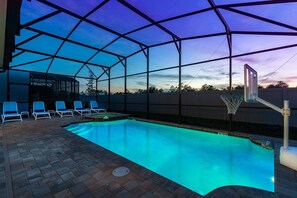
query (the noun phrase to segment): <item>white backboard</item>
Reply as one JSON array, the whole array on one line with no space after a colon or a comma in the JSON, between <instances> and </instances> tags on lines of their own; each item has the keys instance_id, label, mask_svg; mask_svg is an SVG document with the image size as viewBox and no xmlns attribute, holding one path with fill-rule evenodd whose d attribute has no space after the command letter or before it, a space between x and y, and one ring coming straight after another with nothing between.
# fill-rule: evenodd
<instances>
[{"instance_id":1,"label":"white backboard","mask_svg":"<svg viewBox=\"0 0 297 198\"><path fill-rule=\"evenodd\" d=\"M244 98L245 102L250 103L255 103L258 101L256 100L258 97L258 76L256 70L255 70L251 67L249 65L245 64L244 67Z\"/></svg>"}]
</instances>

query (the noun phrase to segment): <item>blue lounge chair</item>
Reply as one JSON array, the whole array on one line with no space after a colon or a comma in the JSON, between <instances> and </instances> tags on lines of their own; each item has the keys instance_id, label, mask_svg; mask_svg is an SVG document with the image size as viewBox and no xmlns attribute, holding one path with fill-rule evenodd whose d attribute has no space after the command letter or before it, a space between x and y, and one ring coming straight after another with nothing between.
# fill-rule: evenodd
<instances>
[{"instance_id":1,"label":"blue lounge chair","mask_svg":"<svg viewBox=\"0 0 297 198\"><path fill-rule=\"evenodd\" d=\"M90 101L90 110L95 112L96 113L103 112L101 111L106 112L106 109L100 108L99 107L97 103L97 101Z\"/></svg>"},{"instance_id":2,"label":"blue lounge chair","mask_svg":"<svg viewBox=\"0 0 297 198\"><path fill-rule=\"evenodd\" d=\"M34 116L35 120L44 118L48 118L51 119L50 113L45 110L45 106L43 101L36 101L34 102L33 103L33 111L32 115Z\"/></svg>"},{"instance_id":3,"label":"blue lounge chair","mask_svg":"<svg viewBox=\"0 0 297 198\"><path fill-rule=\"evenodd\" d=\"M89 109L83 108L82 102L80 101L74 101L74 111L78 113L82 116L84 112L85 113L90 114L91 112Z\"/></svg>"},{"instance_id":4,"label":"blue lounge chair","mask_svg":"<svg viewBox=\"0 0 297 198\"><path fill-rule=\"evenodd\" d=\"M74 114L73 116L73 111L68 109L66 109L65 102L63 101L56 101L55 105L56 107L56 111L60 116L61 117L68 116L72 116L73 118Z\"/></svg>"},{"instance_id":5,"label":"blue lounge chair","mask_svg":"<svg viewBox=\"0 0 297 198\"><path fill-rule=\"evenodd\" d=\"M18 109L17 103L15 102L4 102L3 105L3 114L1 115L2 121L2 123L12 121L23 121L22 118L21 114L19 114ZM12 119L6 120L6 118L14 118Z\"/></svg>"}]
</instances>

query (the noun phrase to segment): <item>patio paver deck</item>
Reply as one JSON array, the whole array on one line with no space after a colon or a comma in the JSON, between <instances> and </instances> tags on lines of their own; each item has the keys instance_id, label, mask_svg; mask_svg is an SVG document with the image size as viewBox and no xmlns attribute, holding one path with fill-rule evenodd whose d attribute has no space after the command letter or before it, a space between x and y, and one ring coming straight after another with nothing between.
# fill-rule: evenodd
<instances>
[{"instance_id":1,"label":"patio paver deck","mask_svg":"<svg viewBox=\"0 0 297 198\"><path fill-rule=\"evenodd\" d=\"M124 158L67 131L61 127L70 123L80 121L82 117L75 117L73 118L56 118L49 120L28 121L1 125L0 132L0 197L5 197L6 193L10 197L112 197L204 197L138 165ZM297 173L283 166L279 165L278 156L278 149L281 144L281 140L273 138L275 145L275 167L276 193L272 193L265 191L246 187L234 186L222 187L211 192L205 197L297 197ZM112 175L112 170L120 166L125 166L130 169L130 173L123 177L116 177ZM295 141L291 143L297 145Z\"/></svg>"}]
</instances>

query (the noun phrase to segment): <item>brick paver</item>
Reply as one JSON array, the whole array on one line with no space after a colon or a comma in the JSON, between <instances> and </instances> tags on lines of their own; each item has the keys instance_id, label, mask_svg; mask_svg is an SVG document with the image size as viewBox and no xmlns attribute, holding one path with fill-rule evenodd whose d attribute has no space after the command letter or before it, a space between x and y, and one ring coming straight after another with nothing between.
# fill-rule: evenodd
<instances>
[{"instance_id":1,"label":"brick paver","mask_svg":"<svg viewBox=\"0 0 297 198\"><path fill-rule=\"evenodd\" d=\"M124 197L203 197L198 194L156 174L134 163L67 131L61 127L71 123L80 121L84 118L78 117L72 118L54 118L50 120L26 121L22 123L9 123L1 126L0 131L0 197L5 197L9 190L7 175L11 178L12 193L14 197L22 196L23 197ZM246 187L234 186L222 187L211 192L205 197L297 197L297 173L280 165L278 158L279 153L278 149L281 144L281 139L270 138L275 144L275 187L276 193L272 193L265 191ZM131 172L126 176L120 178L112 176L112 170L120 166L125 166L129 168ZM5 170L5 155L7 155L9 168ZM253 136L253 138L262 138L264 137ZM291 143L297 145L296 141Z\"/></svg>"}]
</instances>

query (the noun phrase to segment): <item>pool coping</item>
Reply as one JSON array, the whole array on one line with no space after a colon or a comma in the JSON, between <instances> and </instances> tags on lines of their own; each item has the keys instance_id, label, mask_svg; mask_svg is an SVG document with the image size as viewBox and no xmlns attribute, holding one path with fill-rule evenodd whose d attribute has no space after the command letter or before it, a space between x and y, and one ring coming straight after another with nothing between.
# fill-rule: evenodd
<instances>
[{"instance_id":1,"label":"pool coping","mask_svg":"<svg viewBox=\"0 0 297 198\"><path fill-rule=\"evenodd\" d=\"M252 135L234 131L221 130L219 129L211 128L196 126L191 125L174 123L162 121L152 120L140 118L130 118L128 119L134 120L143 121L152 123L161 124L169 126L172 126L180 128L184 128L193 130L197 130L203 132L213 133L223 135L231 136L248 139L253 143L262 147L266 149L273 150L274 148L274 144L268 140L266 140L270 138L264 139L264 138L261 140L255 136ZM268 141L272 144L269 144L265 143ZM267 136L262 136L265 137Z\"/></svg>"},{"instance_id":2,"label":"pool coping","mask_svg":"<svg viewBox=\"0 0 297 198\"><path fill-rule=\"evenodd\" d=\"M266 141L270 140L270 137L266 136L258 135L247 134L233 131L231 132L229 131L210 128L182 124L153 120L133 117L133 118L129 117L128 120L134 120L152 123L156 124L160 124L168 126L172 126L180 128L184 128L193 130L197 130L201 132L205 132L219 134L231 136L241 138L247 139L253 143L266 149L273 150L274 150L274 172L276 169L276 161L275 159L276 151L274 146L267 146L263 145L262 140ZM234 185L224 186L217 188L205 195L206 196L210 195L219 191L223 189L231 189L236 188L240 190L247 189L247 191L253 190L254 191L261 191L269 193L276 194L276 185L277 181L275 181L275 187L274 192L266 191L267 190L258 189L253 187L239 186ZM85 121L86 120L82 120L74 123L70 123L61 127L65 127L70 125L73 124L89 122L94 122L89 120ZM201 196L203 196L196 192L195 192L190 189L187 188L188 190ZM152 171L150 172L152 172L168 180L170 180ZM148 170L148 169L140 165L138 166L140 166ZM123 157L115 153L114 154L120 156L118 157ZM136 164L136 163L130 160L131 162ZM176 183L176 184L181 186L180 184ZM117 121L115 120L110 120L111 121ZM105 121L109 121L109 120L105 120ZM274 174L275 176L276 178L276 174Z\"/></svg>"},{"instance_id":3,"label":"pool coping","mask_svg":"<svg viewBox=\"0 0 297 198\"><path fill-rule=\"evenodd\" d=\"M111 112L105 113L105 112L103 113L98 113L90 115L85 115L84 118L95 122L99 122L110 121L117 120L126 119L131 115L129 114L119 113ZM97 116L102 116L104 115L116 115L113 117L94 117Z\"/></svg>"}]
</instances>

